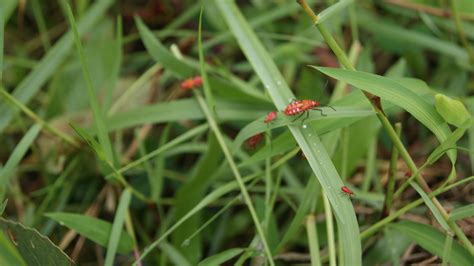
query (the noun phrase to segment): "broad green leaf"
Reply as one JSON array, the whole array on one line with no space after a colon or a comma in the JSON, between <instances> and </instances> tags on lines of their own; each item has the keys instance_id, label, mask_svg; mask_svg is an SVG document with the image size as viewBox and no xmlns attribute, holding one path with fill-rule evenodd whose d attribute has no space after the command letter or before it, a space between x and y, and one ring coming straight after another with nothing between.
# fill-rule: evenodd
<instances>
[{"instance_id":1,"label":"broad green leaf","mask_svg":"<svg viewBox=\"0 0 474 266\"><path fill-rule=\"evenodd\" d=\"M57 212L55 213L48 213L44 215L48 217L60 223L60 224L76 231L83 236L104 247L107 247L111 233L112 228L112 224L103 220L88 216L79 214L69 213ZM133 248L133 241L129 234L125 232L121 232L120 237L119 244L117 248L118 252L122 253L126 253L130 252Z\"/></svg>"},{"instance_id":2,"label":"broad green leaf","mask_svg":"<svg viewBox=\"0 0 474 266\"><path fill-rule=\"evenodd\" d=\"M176 76L182 79L196 75L199 71L199 65L191 64L187 61L179 59L170 52L153 34L139 18L135 18L135 22L136 24L143 42L147 50L151 57L164 66ZM212 88L217 95L226 96L232 96L231 99L243 101L260 102L267 99L262 94L254 89L248 84L239 86L239 84L244 82L238 79L236 82L230 82L226 80L223 80L213 76L209 76L209 82ZM237 79L234 77L231 81ZM206 69L209 68L206 64Z\"/></svg>"},{"instance_id":3,"label":"broad green leaf","mask_svg":"<svg viewBox=\"0 0 474 266\"><path fill-rule=\"evenodd\" d=\"M6 191L6 187L13 174L15 169L20 162L23 158L33 142L35 140L41 129L41 125L37 124L32 126L21 140L16 146L14 150L11 154L9 158L4 167L0 169L0 200L3 199L4 194Z\"/></svg>"},{"instance_id":4,"label":"broad green leaf","mask_svg":"<svg viewBox=\"0 0 474 266\"><path fill-rule=\"evenodd\" d=\"M61 38L48 52L22 82L17 86L13 92L13 96L22 103L26 104L32 99L51 76L55 73L58 68L70 54L74 40L72 32L71 31L61 37ZM78 24L78 30L80 35L83 35L101 19L108 8L113 2L112 0L101 0L95 2L84 16L80 20ZM0 116L0 132L2 132L17 112L17 109L11 109L4 105L0 105L0 112L3 116Z\"/></svg>"},{"instance_id":5,"label":"broad green leaf","mask_svg":"<svg viewBox=\"0 0 474 266\"><path fill-rule=\"evenodd\" d=\"M466 127L470 126L465 124L470 121L472 117L469 113L466 108L461 101L449 98L448 96L441 94L436 94L435 97L436 103L435 105L438 112L443 118L446 122L457 127Z\"/></svg>"},{"instance_id":6,"label":"broad green leaf","mask_svg":"<svg viewBox=\"0 0 474 266\"><path fill-rule=\"evenodd\" d=\"M409 221L404 221L389 225L392 228L396 229L411 239L423 248L434 255L441 257L443 256L443 252L445 241L445 236L440 232L432 227L428 225L423 224ZM454 242L450 253L448 258L442 258L447 261L453 265L472 265L472 256L463 248L456 242Z\"/></svg>"},{"instance_id":7,"label":"broad green leaf","mask_svg":"<svg viewBox=\"0 0 474 266\"><path fill-rule=\"evenodd\" d=\"M207 266L218 265L222 265L229 260L237 256L242 253L245 249L241 248L232 248L221 252L220 253L207 258L198 263L198 266Z\"/></svg>"},{"instance_id":8,"label":"broad green leaf","mask_svg":"<svg viewBox=\"0 0 474 266\"><path fill-rule=\"evenodd\" d=\"M0 230L0 250L2 250L2 252L0 252L0 265L15 265L24 266L28 265L26 263L15 246L12 242L7 235L6 231Z\"/></svg>"},{"instance_id":9,"label":"broad green leaf","mask_svg":"<svg viewBox=\"0 0 474 266\"><path fill-rule=\"evenodd\" d=\"M319 135L339 128L345 127L360 119L374 114L373 110L360 108L346 107L339 107L335 106L336 111L325 107L321 108L327 116L323 116L318 112L310 112L308 118L303 121L307 122L316 121L318 122L312 123L312 127ZM283 113L279 112L276 119L271 122L266 124L263 121L266 115L261 117L245 126L238 134L234 142L234 147L240 146L242 143L250 137L265 131L285 126L295 125L297 126L302 125L303 120L299 119L297 120L293 117L286 117Z\"/></svg>"},{"instance_id":10,"label":"broad green leaf","mask_svg":"<svg viewBox=\"0 0 474 266\"><path fill-rule=\"evenodd\" d=\"M389 78L373 74L357 71L353 71L342 69L315 67L314 68L331 77L348 83L365 91L372 93L393 104L401 107L412 115L435 134L439 141L442 142L447 139L451 132L448 126L437 112L434 107L429 104L419 96L395 81ZM456 162L456 155L455 151L449 151L448 154L453 164Z\"/></svg>"},{"instance_id":11,"label":"broad green leaf","mask_svg":"<svg viewBox=\"0 0 474 266\"><path fill-rule=\"evenodd\" d=\"M298 144L304 153L315 175L318 179L333 208L342 237L340 241L342 244L341 264L350 263L355 266L361 264L361 250L359 234L359 229L353 207L350 201L339 193L343 184L330 158L313 127L307 124L300 125L293 125L289 126L290 131ZM250 27L238 8L234 2L229 0L218 0L213 2L218 6L220 11L237 40L241 49L264 85L272 100L278 110L283 110L295 97L284 80L282 75L266 50Z\"/></svg>"},{"instance_id":12,"label":"broad green leaf","mask_svg":"<svg viewBox=\"0 0 474 266\"><path fill-rule=\"evenodd\" d=\"M131 189L125 189L122 194L120 198L111 232L111 234L108 242L105 263L104 265L109 266L113 265L115 255L120 242L121 236L123 230L123 226L128 210L129 205L131 200Z\"/></svg>"},{"instance_id":13,"label":"broad green leaf","mask_svg":"<svg viewBox=\"0 0 474 266\"><path fill-rule=\"evenodd\" d=\"M474 217L474 204L470 204L456 209L451 212L449 216L449 220L454 221L470 217Z\"/></svg>"},{"instance_id":14,"label":"broad green leaf","mask_svg":"<svg viewBox=\"0 0 474 266\"><path fill-rule=\"evenodd\" d=\"M10 239L9 239L16 248L22 259L28 265L74 265L73 261L58 247L47 238L34 229L25 227L21 224L0 218L0 227L3 231ZM2 246L0 250L4 248L9 248L6 246ZM14 264L1 264L4 265L16 265Z\"/></svg>"}]
</instances>

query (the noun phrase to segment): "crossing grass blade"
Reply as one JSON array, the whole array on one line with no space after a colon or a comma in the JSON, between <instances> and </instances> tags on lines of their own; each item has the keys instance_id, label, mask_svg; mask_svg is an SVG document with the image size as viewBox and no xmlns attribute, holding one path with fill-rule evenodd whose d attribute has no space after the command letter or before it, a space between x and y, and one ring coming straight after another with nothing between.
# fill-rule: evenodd
<instances>
[{"instance_id":1,"label":"crossing grass blade","mask_svg":"<svg viewBox=\"0 0 474 266\"><path fill-rule=\"evenodd\" d=\"M341 264L351 263L351 265L361 265L361 249L358 224L353 207L349 199L341 196L339 192L343 184L330 158L322 144L318 136L311 125L304 124L300 127L295 125L289 126L289 128L306 157L315 175L318 179L333 208L341 232L342 254L343 261ZM272 100L278 110L283 110L290 101L295 98L270 56L258 39L233 1L225 0L218 0L214 2L218 7L228 26L236 38L241 49L264 85Z\"/></svg>"}]
</instances>

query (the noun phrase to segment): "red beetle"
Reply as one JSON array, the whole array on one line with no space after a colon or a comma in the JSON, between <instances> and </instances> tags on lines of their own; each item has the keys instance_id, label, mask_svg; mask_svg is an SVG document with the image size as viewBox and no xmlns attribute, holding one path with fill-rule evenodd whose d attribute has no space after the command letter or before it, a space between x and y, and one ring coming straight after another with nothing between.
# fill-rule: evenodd
<instances>
[{"instance_id":1,"label":"red beetle","mask_svg":"<svg viewBox=\"0 0 474 266\"><path fill-rule=\"evenodd\" d=\"M249 138L246 143L247 147L251 149L255 149L258 144L260 143L263 138L263 134L261 133L259 133Z\"/></svg>"},{"instance_id":2,"label":"red beetle","mask_svg":"<svg viewBox=\"0 0 474 266\"><path fill-rule=\"evenodd\" d=\"M292 116L300 114L301 115L297 118L295 120L305 113L306 113L306 117L303 121L307 119L309 115L309 110L316 110L320 111L322 116L326 116L326 114L324 114L322 109L316 107L320 106L320 102L312 100L304 99L306 100L293 100L283 111L284 114L288 116ZM328 106L334 110L335 110L332 106Z\"/></svg>"},{"instance_id":3,"label":"red beetle","mask_svg":"<svg viewBox=\"0 0 474 266\"><path fill-rule=\"evenodd\" d=\"M350 197L351 196L355 194L348 188L349 187L344 186L340 188L342 189L341 190L342 192Z\"/></svg>"},{"instance_id":4,"label":"red beetle","mask_svg":"<svg viewBox=\"0 0 474 266\"><path fill-rule=\"evenodd\" d=\"M264 121L264 123L268 123L274 120L274 118L275 120L277 116L277 112L273 111L271 112L269 112L265 118Z\"/></svg>"},{"instance_id":5,"label":"red beetle","mask_svg":"<svg viewBox=\"0 0 474 266\"><path fill-rule=\"evenodd\" d=\"M307 111L319 106L320 102L315 101L311 100L294 100L286 107L284 111L283 111L285 115L290 116L301 114Z\"/></svg>"},{"instance_id":6,"label":"red beetle","mask_svg":"<svg viewBox=\"0 0 474 266\"><path fill-rule=\"evenodd\" d=\"M197 76L195 77L189 78L180 83L180 87L184 90L190 90L195 88L198 87L202 86L203 82L201 76Z\"/></svg>"}]
</instances>

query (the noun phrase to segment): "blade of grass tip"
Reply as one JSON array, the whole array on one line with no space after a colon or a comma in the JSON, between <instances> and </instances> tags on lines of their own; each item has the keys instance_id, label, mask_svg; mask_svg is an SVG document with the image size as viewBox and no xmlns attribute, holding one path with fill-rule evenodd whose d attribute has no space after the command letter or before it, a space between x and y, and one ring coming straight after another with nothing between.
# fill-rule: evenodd
<instances>
[{"instance_id":1,"label":"blade of grass tip","mask_svg":"<svg viewBox=\"0 0 474 266\"><path fill-rule=\"evenodd\" d=\"M125 189L122 194L120 198L112 228L108 244L107 249L106 257L104 265L109 266L113 266L115 256L119 242L123 227L127 210L129 206L131 199L131 189Z\"/></svg>"},{"instance_id":2,"label":"blade of grass tip","mask_svg":"<svg viewBox=\"0 0 474 266\"><path fill-rule=\"evenodd\" d=\"M34 96L51 76L55 73L57 69L64 61L68 57L73 44L73 37L71 32L68 32L55 44L29 74L21 82L15 89L13 92L13 96L19 101L24 104L27 104ZM94 3L86 14L83 16L78 25L78 31L82 35L92 27L98 20L102 18L104 13L114 1L112 0L99 0ZM0 104L0 132L2 132L9 123L18 110L9 110L4 106ZM1 0L0 5L7 3L10 1ZM0 12L4 11L0 8Z\"/></svg>"},{"instance_id":3,"label":"blade of grass tip","mask_svg":"<svg viewBox=\"0 0 474 266\"><path fill-rule=\"evenodd\" d=\"M37 125L32 126L25 135L16 146L3 168L1 168L0 173L0 200L4 200L3 199L7 190L6 188L9 181L13 175L15 169L25 155L28 150L33 142L36 138L41 129L41 125L35 124Z\"/></svg>"},{"instance_id":4,"label":"blade of grass tip","mask_svg":"<svg viewBox=\"0 0 474 266\"><path fill-rule=\"evenodd\" d=\"M101 145L106 157L109 161L114 162L115 156L113 156L113 152L112 147L107 131L104 121L102 110L100 109L95 89L93 87L89 69L86 57L84 53L80 37L74 17L72 10L69 4L65 4L67 7L67 11L69 23L73 33L77 51L78 52L82 68L83 74L86 84L90 107L91 107L98 136L100 145ZM61 0L65 3L65 0Z\"/></svg>"},{"instance_id":5,"label":"blade of grass tip","mask_svg":"<svg viewBox=\"0 0 474 266\"><path fill-rule=\"evenodd\" d=\"M361 265L361 249L358 225L354 209L351 203L347 198L340 194L340 188L344 185L328 154L311 125L303 124L301 128L297 126L288 126L291 132L307 158L310 165L315 175L318 179L330 202L334 207L334 213L338 223L342 231L341 240L344 246L343 251L344 262L354 265ZM219 8L230 29L237 39L239 45L250 63L264 85L271 98L278 109L284 109L291 100L295 98L275 64L233 1L225 0L214 1Z\"/></svg>"},{"instance_id":6,"label":"blade of grass tip","mask_svg":"<svg viewBox=\"0 0 474 266\"><path fill-rule=\"evenodd\" d=\"M211 112L205 101L202 97L199 91L194 91L196 97L209 123L210 127L214 132L224 154L229 164L238 184L242 194L250 213L252 218L258 234L263 245L267 258L271 264L269 265L274 265L273 258L266 239L264 232L249 194L246 188L239 171L234 161L229 149L226 144L221 132L216 122L213 117Z\"/></svg>"},{"instance_id":7,"label":"blade of grass tip","mask_svg":"<svg viewBox=\"0 0 474 266\"><path fill-rule=\"evenodd\" d=\"M208 106L214 110L215 110L215 102L212 94L210 90L209 79L208 81L207 73L205 70L205 66L204 55L202 45L202 18L204 9L201 7L199 18L198 37L198 43L199 61L201 72L201 76L204 84L203 85L204 93ZM214 114L217 115L217 113Z\"/></svg>"}]
</instances>

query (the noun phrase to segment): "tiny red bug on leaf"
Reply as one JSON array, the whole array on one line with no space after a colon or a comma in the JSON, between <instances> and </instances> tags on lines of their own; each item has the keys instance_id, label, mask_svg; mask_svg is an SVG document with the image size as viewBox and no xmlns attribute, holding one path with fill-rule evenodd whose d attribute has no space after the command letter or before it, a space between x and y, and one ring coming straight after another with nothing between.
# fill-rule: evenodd
<instances>
[{"instance_id":1,"label":"tiny red bug on leaf","mask_svg":"<svg viewBox=\"0 0 474 266\"><path fill-rule=\"evenodd\" d=\"M290 116L301 114L316 107L320 105L320 103L316 101L310 100L295 100L289 104L285 109L284 111L283 111L285 115Z\"/></svg>"},{"instance_id":2,"label":"tiny red bug on leaf","mask_svg":"<svg viewBox=\"0 0 474 266\"><path fill-rule=\"evenodd\" d=\"M190 90L195 88L198 87L202 86L203 82L201 76L197 76L195 77L189 78L180 83L180 87L184 90Z\"/></svg>"},{"instance_id":3,"label":"tiny red bug on leaf","mask_svg":"<svg viewBox=\"0 0 474 266\"><path fill-rule=\"evenodd\" d=\"M306 113L306 117L303 121L307 119L309 115L309 110L315 110L320 111L322 116L326 116L326 114L324 114L322 109L316 107L320 106L320 102L319 102L312 100L305 99L303 100L293 100L283 111L284 114L288 116L300 115L295 120L302 116L302 115ZM334 110L335 110L332 106L328 106Z\"/></svg>"},{"instance_id":4,"label":"tiny red bug on leaf","mask_svg":"<svg viewBox=\"0 0 474 266\"><path fill-rule=\"evenodd\" d=\"M277 116L277 112L273 111L271 112L269 112L265 118L264 121L264 123L268 123L274 120L274 118L275 120Z\"/></svg>"},{"instance_id":5,"label":"tiny red bug on leaf","mask_svg":"<svg viewBox=\"0 0 474 266\"><path fill-rule=\"evenodd\" d=\"M405 174L405 178L408 178L412 176L412 172L411 171L407 171Z\"/></svg>"},{"instance_id":6,"label":"tiny red bug on leaf","mask_svg":"<svg viewBox=\"0 0 474 266\"><path fill-rule=\"evenodd\" d=\"M349 187L344 186L340 188L342 189L341 190L342 192L350 197L351 196L355 194L348 188Z\"/></svg>"},{"instance_id":7,"label":"tiny red bug on leaf","mask_svg":"<svg viewBox=\"0 0 474 266\"><path fill-rule=\"evenodd\" d=\"M263 138L263 136L262 132L251 137L247 140L246 144L249 149L255 149L258 144L260 143Z\"/></svg>"}]
</instances>

